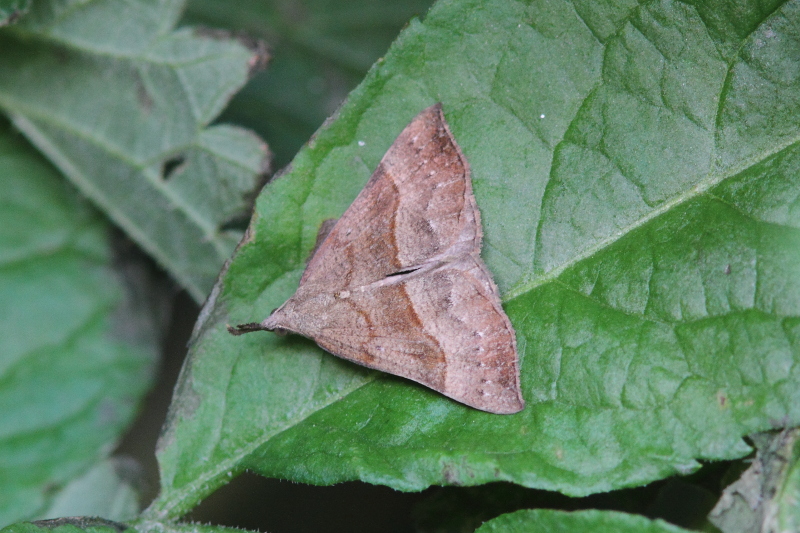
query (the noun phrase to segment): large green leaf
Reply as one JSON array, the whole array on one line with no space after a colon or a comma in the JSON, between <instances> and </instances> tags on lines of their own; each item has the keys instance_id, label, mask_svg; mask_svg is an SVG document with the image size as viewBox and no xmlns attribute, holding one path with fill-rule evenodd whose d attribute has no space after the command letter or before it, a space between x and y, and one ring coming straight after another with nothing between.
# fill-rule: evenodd
<instances>
[{"instance_id":1,"label":"large green leaf","mask_svg":"<svg viewBox=\"0 0 800 533\"><path fill-rule=\"evenodd\" d=\"M242 233L231 229L231 223L246 213L248 196L268 162L265 146L249 132L228 126L207 127L264 56L237 42L186 29L172 30L183 3L178 0L155 2L148 0L90 2L37 1L20 23L0 31L0 107L42 152L90 198L174 276L199 302L205 297L224 261L228 258Z\"/></svg>"},{"instance_id":2,"label":"large green leaf","mask_svg":"<svg viewBox=\"0 0 800 533\"><path fill-rule=\"evenodd\" d=\"M578 495L639 484L698 468L697 459L739 458L751 450L740 438L751 432L800 422L800 152L795 144L800 132L800 3L706 3L696 6L669 1L623 4L442 0L421 23L414 20L337 115L294 160L291 171L266 187L258 202L249 239L242 245L202 315L159 450L163 493L150 512L175 517L243 468L302 482L329 484L355 478L412 491L434 484L479 484L498 479ZM485 230L484 257L505 297L505 307L518 334L526 409L514 416L497 416L469 409L412 383L351 365L317 349L309 340L264 334L232 338L224 325L263 319L294 291L322 220L340 215L356 195L396 135L419 110L441 100L448 120L470 164Z\"/></svg>"},{"instance_id":3,"label":"large green leaf","mask_svg":"<svg viewBox=\"0 0 800 533\"><path fill-rule=\"evenodd\" d=\"M157 349L158 331L153 319L136 306L134 294L128 292L113 262L108 224L77 195L40 156L3 122L0 129L0 352L0 525L39 514L67 483L107 455L135 413L138 402L149 385Z\"/></svg>"},{"instance_id":4,"label":"large green leaf","mask_svg":"<svg viewBox=\"0 0 800 533\"><path fill-rule=\"evenodd\" d=\"M574 533L614 532L619 533L688 533L688 530L672 525L660 520L650 520L642 516L626 514L617 512L589 510L570 513L566 512L540 509L534 510L524 510L504 515L489 521L477 529L475 533L536 533L540 532L553 533L557 532Z\"/></svg>"}]
</instances>

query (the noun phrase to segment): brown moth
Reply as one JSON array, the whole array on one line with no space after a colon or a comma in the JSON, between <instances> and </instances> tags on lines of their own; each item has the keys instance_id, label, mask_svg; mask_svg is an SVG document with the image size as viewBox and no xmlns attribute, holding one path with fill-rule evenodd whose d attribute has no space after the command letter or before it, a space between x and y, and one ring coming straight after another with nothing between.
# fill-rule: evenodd
<instances>
[{"instance_id":1,"label":"brown moth","mask_svg":"<svg viewBox=\"0 0 800 533\"><path fill-rule=\"evenodd\" d=\"M309 337L325 350L359 364L411 379L465 404L492 413L516 413L525 406L520 389L515 333L501 306L498 291L480 255L482 232L468 165L443 116L440 103L423 110L397 137L362 191L322 241L308 263L296 293L264 321L227 328L234 335L258 330L287 331Z\"/></svg>"}]
</instances>

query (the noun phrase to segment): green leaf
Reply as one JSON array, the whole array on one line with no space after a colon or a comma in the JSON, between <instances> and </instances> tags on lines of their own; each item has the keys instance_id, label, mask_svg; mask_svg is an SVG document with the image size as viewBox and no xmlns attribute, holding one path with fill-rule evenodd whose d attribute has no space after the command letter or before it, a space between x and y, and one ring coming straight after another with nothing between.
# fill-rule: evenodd
<instances>
[{"instance_id":1,"label":"green leaf","mask_svg":"<svg viewBox=\"0 0 800 533\"><path fill-rule=\"evenodd\" d=\"M800 197L799 102L800 4L712 3L695 6L667 1L642 5L451 0L438 2L423 22L413 21L333 120L296 156L290 172L270 183L259 197L249 239L241 246L202 316L159 449L163 493L150 512L175 517L245 467L270 476L323 485L354 479L418 491L432 484L472 485L502 480L577 496L636 485L698 468L698 459L732 459L750 452L741 436L775 426L800 423ZM438 99L470 164L485 232L483 255L502 292L519 341L525 411L502 417L472 410L407 381L360 368L325 353L305 339L264 334L233 338L224 325L262 320L294 292L322 220L340 215L360 190L392 141L415 114Z\"/></svg>"},{"instance_id":2,"label":"green leaf","mask_svg":"<svg viewBox=\"0 0 800 533\"><path fill-rule=\"evenodd\" d=\"M651 520L641 516L609 511L588 510L584 511L568 512L539 509L523 510L501 516L485 523L477 529L475 533L531 533L544 532L551 533L560 532L579 533L583 532L612 531L619 533L684 533L690 531L670 524L661 520Z\"/></svg>"},{"instance_id":3,"label":"green leaf","mask_svg":"<svg viewBox=\"0 0 800 533\"><path fill-rule=\"evenodd\" d=\"M128 524L95 517L70 517L32 522L25 522L16 524L0 529L0 533L132 533L136 532L145 533L247 533L247 530L197 524L161 523L154 523L143 521L135 521Z\"/></svg>"},{"instance_id":4,"label":"green leaf","mask_svg":"<svg viewBox=\"0 0 800 533\"><path fill-rule=\"evenodd\" d=\"M764 433L753 436L758 451L749 468L743 472L740 478L724 490L722 497L709 515L710 521L725 533L735 533L769 531L797 531L800 526L800 509L798 505L800 493L800 429L795 428L775 434Z\"/></svg>"},{"instance_id":5,"label":"green leaf","mask_svg":"<svg viewBox=\"0 0 800 533\"><path fill-rule=\"evenodd\" d=\"M361 81L372 63L384 53L402 27L412 17L426 12L433 0L395 0L391 2L376 2L372 0L308 0L301 4L281 1L239 0L234 9L216 0L189 0L185 18L190 22L222 27L263 38L269 43L273 57L269 70L258 74L238 93L222 117L252 129L266 139L275 155L275 167L283 167L314 132L338 107L347 94Z\"/></svg>"},{"instance_id":6,"label":"green leaf","mask_svg":"<svg viewBox=\"0 0 800 533\"><path fill-rule=\"evenodd\" d=\"M242 234L229 226L247 212L247 198L268 163L266 148L254 135L232 126L208 126L236 90L244 84L252 67L263 59L262 53L250 50L239 43L188 29L172 30L183 2L176 0L155 3L142 0L131 1L85 2L74 0L68 2L38 1L20 24L0 31L0 106L39 149L91 199L177 279L197 301L202 301Z\"/></svg>"},{"instance_id":7,"label":"green leaf","mask_svg":"<svg viewBox=\"0 0 800 533\"><path fill-rule=\"evenodd\" d=\"M158 336L156 327L137 310L112 264L108 224L83 202L40 157L4 123L0 125L0 259L0 391L0 490L0 525L39 514L64 484L87 471L95 462L106 456L132 417L151 380Z\"/></svg>"},{"instance_id":8,"label":"green leaf","mask_svg":"<svg viewBox=\"0 0 800 533\"><path fill-rule=\"evenodd\" d=\"M96 517L72 517L68 518L63 518L33 522L25 522L11 525L3 528L0 532L5 533L125 533L127 532L132 533L134 530L127 525Z\"/></svg>"},{"instance_id":9,"label":"green leaf","mask_svg":"<svg viewBox=\"0 0 800 533\"><path fill-rule=\"evenodd\" d=\"M31 0L0 0L0 27L16 22L18 19L30 9Z\"/></svg>"},{"instance_id":10,"label":"green leaf","mask_svg":"<svg viewBox=\"0 0 800 533\"><path fill-rule=\"evenodd\" d=\"M130 520L136 517L140 512L139 489L137 479L140 467L131 459L112 458L98 463L82 476L73 480L55 495L48 508L39 514L41 518L72 516L101 516L110 520L119 521Z\"/></svg>"}]
</instances>

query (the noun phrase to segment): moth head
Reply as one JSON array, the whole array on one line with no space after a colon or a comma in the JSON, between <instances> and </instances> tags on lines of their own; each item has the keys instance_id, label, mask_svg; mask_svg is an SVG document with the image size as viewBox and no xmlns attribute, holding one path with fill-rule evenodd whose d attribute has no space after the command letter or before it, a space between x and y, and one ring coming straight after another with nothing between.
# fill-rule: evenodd
<instances>
[{"instance_id":1,"label":"moth head","mask_svg":"<svg viewBox=\"0 0 800 533\"><path fill-rule=\"evenodd\" d=\"M286 308L285 310L286 304L273 310L268 318L261 323L264 329L266 329L280 336L284 336L294 331L286 327L287 323Z\"/></svg>"}]
</instances>

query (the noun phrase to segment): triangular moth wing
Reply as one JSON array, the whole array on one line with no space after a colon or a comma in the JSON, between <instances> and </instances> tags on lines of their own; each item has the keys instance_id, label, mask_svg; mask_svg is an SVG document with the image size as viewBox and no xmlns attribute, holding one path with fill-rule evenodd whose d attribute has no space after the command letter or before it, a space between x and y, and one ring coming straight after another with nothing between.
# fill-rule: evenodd
<instances>
[{"instance_id":1,"label":"triangular moth wing","mask_svg":"<svg viewBox=\"0 0 800 533\"><path fill-rule=\"evenodd\" d=\"M469 166L449 130L439 103L421 112L397 138L360 194L338 221L311 258L296 293L260 325L248 325L239 331L251 331L256 328L289 330L311 338L328 351L361 364L415 380L468 405L491 412L510 413L519 411L524 405L519 388L519 375L514 331L500 305L496 287L479 256L481 238L480 217L472 193Z\"/></svg>"}]
</instances>

